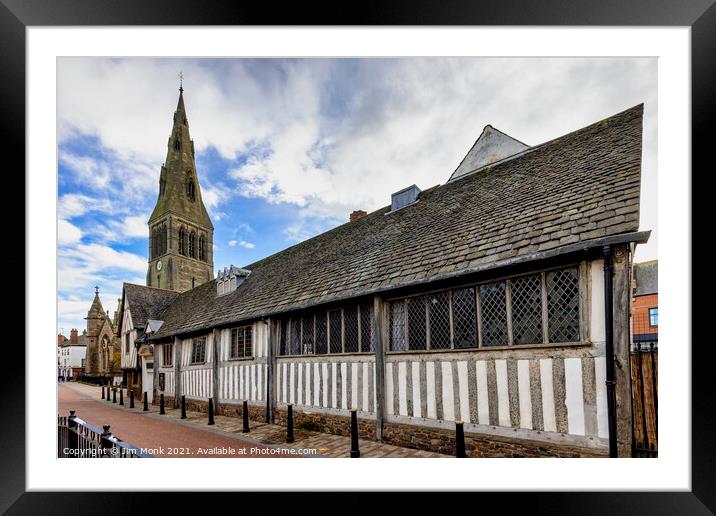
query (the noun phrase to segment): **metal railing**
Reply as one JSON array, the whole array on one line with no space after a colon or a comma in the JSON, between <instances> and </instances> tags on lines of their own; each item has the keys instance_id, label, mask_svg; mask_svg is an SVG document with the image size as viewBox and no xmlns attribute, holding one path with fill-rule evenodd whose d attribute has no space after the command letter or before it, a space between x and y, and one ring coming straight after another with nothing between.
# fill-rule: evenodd
<instances>
[{"instance_id":1,"label":"metal railing","mask_svg":"<svg viewBox=\"0 0 716 516\"><path fill-rule=\"evenodd\" d=\"M110 425L104 425L102 430L77 417L74 410L70 410L70 416L58 416L58 458L148 458L150 455L112 435L110 431Z\"/></svg>"}]
</instances>

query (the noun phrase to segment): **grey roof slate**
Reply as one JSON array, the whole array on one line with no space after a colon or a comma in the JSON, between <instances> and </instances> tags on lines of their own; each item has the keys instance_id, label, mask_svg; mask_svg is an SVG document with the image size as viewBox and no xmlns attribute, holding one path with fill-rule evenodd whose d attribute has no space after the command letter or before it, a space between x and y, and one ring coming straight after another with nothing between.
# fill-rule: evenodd
<instances>
[{"instance_id":1,"label":"grey roof slate","mask_svg":"<svg viewBox=\"0 0 716 516\"><path fill-rule=\"evenodd\" d=\"M356 221L344 224L245 267L252 273L235 292L217 298L215 280L183 293L169 306L164 315L165 323L152 339L191 332L217 325L269 315L313 305L467 273L498 266L505 261L600 238L637 231L639 224L639 206L643 105L638 105L614 116L532 148L512 159L507 159L456 180L422 191L418 202L388 215L389 206L379 209Z\"/></svg>"},{"instance_id":2,"label":"grey roof slate","mask_svg":"<svg viewBox=\"0 0 716 516\"><path fill-rule=\"evenodd\" d=\"M133 325L135 329L142 330L145 328L148 319L157 319L161 320L164 312L175 299L179 296L179 292L127 283L123 283L123 296L127 301L130 309Z\"/></svg>"}]
</instances>

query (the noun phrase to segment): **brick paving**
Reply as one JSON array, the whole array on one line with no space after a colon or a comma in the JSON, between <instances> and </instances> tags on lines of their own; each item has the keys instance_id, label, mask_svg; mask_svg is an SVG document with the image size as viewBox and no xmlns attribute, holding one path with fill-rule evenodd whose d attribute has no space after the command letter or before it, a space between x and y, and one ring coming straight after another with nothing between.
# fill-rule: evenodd
<instances>
[{"instance_id":1,"label":"brick paving","mask_svg":"<svg viewBox=\"0 0 716 516\"><path fill-rule=\"evenodd\" d=\"M157 456L250 457L284 457L291 456L280 450L313 450L310 455L303 454L292 456L311 457L350 457L350 437L323 433L294 428L295 443L285 444L286 427L255 421L249 421L250 433L242 433L243 424L241 418L218 415L214 417L215 424L209 426L207 413L187 411L187 418L182 421L180 409L165 407L166 415L160 415L158 405L148 404L149 412L143 412L141 401L135 401L135 409L129 409L129 399L125 395L124 406L119 406L119 396L116 404L101 399L101 387L75 383L58 384L60 414L65 415L71 409L75 409L79 417L96 426L110 424L112 433L137 447L188 447L194 451L187 455L154 454ZM359 446L362 458L388 457L392 458L435 457L450 457L441 454L389 445L370 440L359 439ZM196 448L222 447L235 449L234 454L196 454ZM146 443L157 443L152 446Z\"/></svg>"}]
</instances>

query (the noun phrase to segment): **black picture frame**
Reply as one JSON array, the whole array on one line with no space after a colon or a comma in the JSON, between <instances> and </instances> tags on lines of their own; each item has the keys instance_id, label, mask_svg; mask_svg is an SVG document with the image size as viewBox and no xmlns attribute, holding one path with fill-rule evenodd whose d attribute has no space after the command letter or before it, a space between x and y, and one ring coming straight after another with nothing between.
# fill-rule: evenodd
<instances>
[{"instance_id":1,"label":"black picture frame","mask_svg":"<svg viewBox=\"0 0 716 516\"><path fill-rule=\"evenodd\" d=\"M633 0L629 2L609 0L502 0L498 2L403 0L388 2L359 2L348 4L323 2L274 4L265 2L166 0L0 0L1 140L17 159L16 170L24 169L25 127L26 55L25 30L27 26L152 25L418 25L687 26L691 28L692 56L692 171L701 170L701 174L692 173L692 192L706 192L713 172L706 169L706 157L712 143L709 137L715 114L713 96L716 91L716 7L713 0ZM692 492L538 493L509 493L511 513L519 505L531 514L710 514L716 510L716 459L712 437L714 428L711 360L693 360L692 365ZM151 493L138 493L128 497L120 493L25 493L25 481L25 433L25 355L19 352L2 376L3 411L2 454L0 509L11 514L66 514L126 514L146 510L152 499ZM185 513L195 505L199 508L221 507L213 497L209 505L206 496L189 497L179 492L161 498L162 510L171 511L174 504ZM692 268L699 276L699 290L711 291L714 261L705 249L700 253L692 250ZM712 202L692 202L694 246L704 246L696 235L707 235L705 225L711 218L708 211ZM699 303L693 298L692 322L708 320L708 303ZM305 495L292 494L294 511L301 512L301 499L309 510L321 500L310 501ZM700 349L711 343L696 338L700 332L694 330L692 356L699 356ZM490 507L496 494L476 493L481 507ZM406 510L418 508L424 498L416 495L404 500ZM121 480L108 475L107 489L121 489ZM359 497L358 493L341 499L347 511ZM257 500L245 501L244 510L261 501L261 494ZM454 495L442 494L447 502Z\"/></svg>"}]
</instances>

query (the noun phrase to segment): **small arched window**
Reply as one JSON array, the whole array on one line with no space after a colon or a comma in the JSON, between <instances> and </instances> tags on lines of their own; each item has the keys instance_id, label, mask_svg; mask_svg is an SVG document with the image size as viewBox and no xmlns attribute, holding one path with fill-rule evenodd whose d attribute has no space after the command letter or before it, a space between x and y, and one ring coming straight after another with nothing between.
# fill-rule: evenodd
<instances>
[{"instance_id":1,"label":"small arched window","mask_svg":"<svg viewBox=\"0 0 716 516\"><path fill-rule=\"evenodd\" d=\"M179 231L178 245L179 249L179 253L183 255L186 255L186 232L185 228L181 227Z\"/></svg>"},{"instance_id":2,"label":"small arched window","mask_svg":"<svg viewBox=\"0 0 716 516\"><path fill-rule=\"evenodd\" d=\"M193 258L196 258L196 236L194 232L192 231L189 236L189 256Z\"/></svg>"},{"instance_id":3,"label":"small arched window","mask_svg":"<svg viewBox=\"0 0 716 516\"><path fill-rule=\"evenodd\" d=\"M189 200L194 201L195 199L195 186L193 178L193 176L190 171L187 173L186 186L186 194L189 199Z\"/></svg>"},{"instance_id":4,"label":"small arched window","mask_svg":"<svg viewBox=\"0 0 716 516\"><path fill-rule=\"evenodd\" d=\"M181 150L182 146L181 141L181 139L177 136L174 141L174 149L177 150Z\"/></svg>"},{"instance_id":5,"label":"small arched window","mask_svg":"<svg viewBox=\"0 0 716 516\"><path fill-rule=\"evenodd\" d=\"M206 261L206 243L204 235L199 236L199 260L204 261Z\"/></svg>"}]
</instances>

